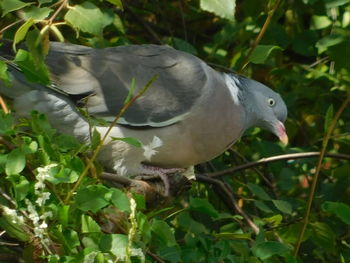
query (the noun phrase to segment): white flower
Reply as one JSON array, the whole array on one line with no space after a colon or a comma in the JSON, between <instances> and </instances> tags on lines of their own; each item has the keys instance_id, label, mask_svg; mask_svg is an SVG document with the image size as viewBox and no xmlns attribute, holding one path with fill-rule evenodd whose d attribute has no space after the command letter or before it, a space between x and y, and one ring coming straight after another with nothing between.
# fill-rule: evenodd
<instances>
[{"instance_id":1,"label":"white flower","mask_svg":"<svg viewBox=\"0 0 350 263\"><path fill-rule=\"evenodd\" d=\"M8 216L11 220L12 223L17 224L23 224L24 222L24 217L17 214L17 211L6 206L1 206L3 214L3 215Z\"/></svg>"},{"instance_id":2,"label":"white flower","mask_svg":"<svg viewBox=\"0 0 350 263\"><path fill-rule=\"evenodd\" d=\"M146 159L150 161L152 156L156 154L158 151L154 149L161 147L163 144L162 140L159 137L155 136L154 136L152 141L151 143L147 145L143 145L142 147L144 151L144 153L143 154Z\"/></svg>"},{"instance_id":3,"label":"white flower","mask_svg":"<svg viewBox=\"0 0 350 263\"><path fill-rule=\"evenodd\" d=\"M46 201L50 198L51 193L49 192L39 192L38 195L36 202L39 206L40 206L44 205Z\"/></svg>"}]
</instances>

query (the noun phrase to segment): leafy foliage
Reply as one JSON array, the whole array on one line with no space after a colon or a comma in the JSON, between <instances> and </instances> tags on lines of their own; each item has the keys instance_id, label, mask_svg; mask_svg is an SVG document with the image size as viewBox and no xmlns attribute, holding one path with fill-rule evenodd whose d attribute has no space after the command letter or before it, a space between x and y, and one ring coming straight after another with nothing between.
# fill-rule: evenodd
<instances>
[{"instance_id":1,"label":"leafy foliage","mask_svg":"<svg viewBox=\"0 0 350 263\"><path fill-rule=\"evenodd\" d=\"M350 262L349 236L350 232L349 172L350 164L339 155L335 158L323 158L315 195L311 194L312 181L317 170L317 158L271 162L260 169L248 169L221 177L223 185L194 182L190 191L164 207L150 208L142 195L127 192L102 184L99 178L100 168L88 162L85 157L98 148L100 135L93 133L93 146L85 145L66 135L57 134L42 114L34 112L29 120L16 120L12 115L1 111L0 118L0 198L1 226L0 254L10 258L8 262L14 262L19 256L27 262L99 262L309 262ZM326 146L329 153L350 154L350 110L344 102L350 94L350 35L350 0L305 0L287 1L269 0L131 1L109 0L105 1L51 0L1 0L0 32L4 38L13 39L17 56L14 61L0 60L0 79L11 87L7 63L14 63L21 68L29 81L49 86L50 80L44 59L49 47L49 40L66 41L92 46L97 48L134 43L148 43L169 44L176 48L196 55L221 70L236 71L266 84L280 93L288 104L289 116L286 124L290 142L288 148L274 141L273 137L257 128L249 130L243 138L230 149L207 165L198 166L198 173L234 167L245 162L281 154L319 151ZM115 138L139 147L138 138ZM313 201L309 216L304 215L309 203L308 198ZM324 139L328 131L332 133L327 144ZM17 251L8 243L20 244ZM303 224L307 229L300 235Z\"/></svg>"}]
</instances>

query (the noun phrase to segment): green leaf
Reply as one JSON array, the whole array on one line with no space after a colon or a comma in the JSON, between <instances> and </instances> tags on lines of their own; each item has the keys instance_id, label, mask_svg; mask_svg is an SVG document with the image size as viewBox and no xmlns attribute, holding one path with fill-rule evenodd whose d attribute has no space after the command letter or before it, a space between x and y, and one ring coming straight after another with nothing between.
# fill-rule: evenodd
<instances>
[{"instance_id":1,"label":"green leaf","mask_svg":"<svg viewBox=\"0 0 350 263\"><path fill-rule=\"evenodd\" d=\"M314 29L322 29L327 27L331 25L332 23L332 22L327 16L323 16L313 15L311 18L311 28Z\"/></svg>"},{"instance_id":2,"label":"green leaf","mask_svg":"<svg viewBox=\"0 0 350 263\"><path fill-rule=\"evenodd\" d=\"M24 10L24 18L27 20L31 19L38 20L43 20L48 17L53 10L50 8L46 7L40 8L36 6L32 6L27 8Z\"/></svg>"},{"instance_id":3,"label":"green leaf","mask_svg":"<svg viewBox=\"0 0 350 263\"><path fill-rule=\"evenodd\" d=\"M33 4L31 3L25 3L21 1L17 0L2 0L1 3L1 7L3 11L2 17L4 17L7 13L20 9L24 7Z\"/></svg>"},{"instance_id":4,"label":"green leaf","mask_svg":"<svg viewBox=\"0 0 350 263\"><path fill-rule=\"evenodd\" d=\"M249 59L249 61L250 61L255 64L264 64L272 53L274 51L278 50L282 50L282 48L278 46L270 45L258 45L254 50L251 55Z\"/></svg>"},{"instance_id":5,"label":"green leaf","mask_svg":"<svg viewBox=\"0 0 350 263\"><path fill-rule=\"evenodd\" d=\"M68 135L63 134L56 137L56 142L61 151L66 152L72 150L77 149L82 146L81 145L79 141L75 138L75 137Z\"/></svg>"},{"instance_id":6,"label":"green leaf","mask_svg":"<svg viewBox=\"0 0 350 263\"><path fill-rule=\"evenodd\" d=\"M335 246L336 242L336 234L335 234L333 229L328 225L324 223L318 222L314 222L316 223L310 223L310 228L312 233L311 238L311 239L317 246L318 247L328 250L332 250Z\"/></svg>"},{"instance_id":7,"label":"green leaf","mask_svg":"<svg viewBox=\"0 0 350 263\"><path fill-rule=\"evenodd\" d=\"M203 213L216 218L217 217L219 216L219 213L207 199L197 198L192 198L191 196L190 201L190 209L196 211Z\"/></svg>"},{"instance_id":8,"label":"green leaf","mask_svg":"<svg viewBox=\"0 0 350 263\"><path fill-rule=\"evenodd\" d=\"M0 60L0 80L4 82L4 83L7 88L11 88L11 83L10 76L8 72L8 68L6 62L2 60Z\"/></svg>"},{"instance_id":9,"label":"green leaf","mask_svg":"<svg viewBox=\"0 0 350 263\"><path fill-rule=\"evenodd\" d=\"M259 198L259 199L264 200L272 200L272 198L266 193L264 189L257 185L256 184L248 183L247 186L251 192Z\"/></svg>"},{"instance_id":10,"label":"green leaf","mask_svg":"<svg viewBox=\"0 0 350 263\"><path fill-rule=\"evenodd\" d=\"M81 4L72 6L66 14L65 17L66 22L70 24L71 26L80 30L84 32L89 33L96 35L102 35L103 30L105 27L113 22L113 17L110 13L106 12L102 12L97 6L90 2L84 2Z\"/></svg>"},{"instance_id":11,"label":"green leaf","mask_svg":"<svg viewBox=\"0 0 350 263\"><path fill-rule=\"evenodd\" d=\"M336 69L340 69L342 68L349 69L350 67L350 61L348 58L350 55L350 48L349 50L350 41L344 41L336 45L334 45L328 48L328 52L327 52L332 60L334 60Z\"/></svg>"},{"instance_id":12,"label":"green leaf","mask_svg":"<svg viewBox=\"0 0 350 263\"><path fill-rule=\"evenodd\" d=\"M291 214L292 213L292 209L291 205L287 202L283 200L272 200L273 203L276 208L282 212L287 214Z\"/></svg>"},{"instance_id":13,"label":"green leaf","mask_svg":"<svg viewBox=\"0 0 350 263\"><path fill-rule=\"evenodd\" d=\"M327 110L325 117L324 128L325 133L327 132L331 124L333 119L334 111L333 105L330 105Z\"/></svg>"},{"instance_id":14,"label":"green leaf","mask_svg":"<svg viewBox=\"0 0 350 263\"><path fill-rule=\"evenodd\" d=\"M345 37L343 35L339 34L332 34L324 37L317 41L316 46L318 49L318 54L320 54L327 50L329 46L330 47L336 45L344 41Z\"/></svg>"},{"instance_id":15,"label":"green leaf","mask_svg":"<svg viewBox=\"0 0 350 263\"><path fill-rule=\"evenodd\" d=\"M101 141L101 136L99 132L98 132L96 128L94 128L92 134L91 142L91 146L92 150L95 150L97 148Z\"/></svg>"},{"instance_id":16,"label":"green leaf","mask_svg":"<svg viewBox=\"0 0 350 263\"><path fill-rule=\"evenodd\" d=\"M117 140L122 141L131 145L139 148L142 147L142 143L137 139L132 137L125 137L123 138L111 137L113 141Z\"/></svg>"},{"instance_id":17,"label":"green leaf","mask_svg":"<svg viewBox=\"0 0 350 263\"><path fill-rule=\"evenodd\" d=\"M14 50L16 45L16 44L23 40L25 37L29 29L34 23L34 19L31 18L28 20L23 24L21 26L16 32L14 38L13 44Z\"/></svg>"},{"instance_id":18,"label":"green leaf","mask_svg":"<svg viewBox=\"0 0 350 263\"><path fill-rule=\"evenodd\" d=\"M86 215L82 215L81 218L81 233L100 233L101 231L100 227L99 226L90 216Z\"/></svg>"},{"instance_id":19,"label":"green leaf","mask_svg":"<svg viewBox=\"0 0 350 263\"><path fill-rule=\"evenodd\" d=\"M109 204L110 196L110 192L108 188L102 185L90 185L86 187L79 190L76 195L76 203L79 209L83 210L84 211L91 211L95 213L102 208L108 205Z\"/></svg>"},{"instance_id":20,"label":"green leaf","mask_svg":"<svg viewBox=\"0 0 350 263\"><path fill-rule=\"evenodd\" d=\"M14 118L12 114L7 114L2 111L0 111L0 135L10 135L14 133L15 132L13 128L14 124ZM5 88L7 88L6 86ZM10 88L9 86L8 88ZM13 88L12 86L11 88Z\"/></svg>"},{"instance_id":21,"label":"green leaf","mask_svg":"<svg viewBox=\"0 0 350 263\"><path fill-rule=\"evenodd\" d=\"M179 50L195 55L199 54L198 53L195 47L193 46L188 42L184 40L179 38L173 37L172 40L173 47L178 50Z\"/></svg>"},{"instance_id":22,"label":"green leaf","mask_svg":"<svg viewBox=\"0 0 350 263\"><path fill-rule=\"evenodd\" d=\"M153 233L154 236L158 238L161 243L165 246L169 247L177 245L174 234L172 230L168 224L164 221L160 220L153 220L151 225L151 229Z\"/></svg>"},{"instance_id":23,"label":"green leaf","mask_svg":"<svg viewBox=\"0 0 350 263\"><path fill-rule=\"evenodd\" d=\"M122 10L124 10L123 5L121 0L106 0L109 2L113 4L117 7Z\"/></svg>"},{"instance_id":24,"label":"green leaf","mask_svg":"<svg viewBox=\"0 0 350 263\"><path fill-rule=\"evenodd\" d=\"M69 214L70 206L66 205L59 205L57 211L57 217L56 217L59 223L64 227L66 227L68 225L70 213Z\"/></svg>"},{"instance_id":25,"label":"green leaf","mask_svg":"<svg viewBox=\"0 0 350 263\"><path fill-rule=\"evenodd\" d=\"M317 51L315 46L317 41L318 41L318 36L316 32L311 30L304 30L298 34L294 37L292 45L293 45L293 50L297 53L306 56L313 56L317 55Z\"/></svg>"},{"instance_id":26,"label":"green leaf","mask_svg":"<svg viewBox=\"0 0 350 263\"><path fill-rule=\"evenodd\" d=\"M120 210L126 212L130 212L130 205L129 200L125 193L118 189L114 188L110 190L112 191L112 193L111 200L112 204L118 208Z\"/></svg>"},{"instance_id":27,"label":"green leaf","mask_svg":"<svg viewBox=\"0 0 350 263\"><path fill-rule=\"evenodd\" d=\"M273 256L274 255L279 255L281 256L289 251L289 248L285 245L281 243L274 241L266 241L268 242L259 243L254 245L253 248L252 248L255 255L262 260L265 260Z\"/></svg>"},{"instance_id":28,"label":"green leaf","mask_svg":"<svg viewBox=\"0 0 350 263\"><path fill-rule=\"evenodd\" d=\"M342 221L348 225L350 225L350 206L347 205L347 204L339 202L333 202L327 201L322 204L322 209L327 212L331 213L335 215Z\"/></svg>"},{"instance_id":29,"label":"green leaf","mask_svg":"<svg viewBox=\"0 0 350 263\"><path fill-rule=\"evenodd\" d=\"M28 180L23 176L16 174L11 175L7 176L7 179L11 182L13 187L16 200L19 201L24 200L26 197L30 189L30 184Z\"/></svg>"},{"instance_id":30,"label":"green leaf","mask_svg":"<svg viewBox=\"0 0 350 263\"><path fill-rule=\"evenodd\" d=\"M79 177L79 173L78 173L72 169L71 169L67 167L59 166L55 166L57 167L52 167L49 171L49 176L46 180L55 185L63 183L73 183L77 181Z\"/></svg>"},{"instance_id":31,"label":"green leaf","mask_svg":"<svg viewBox=\"0 0 350 263\"><path fill-rule=\"evenodd\" d=\"M110 252L119 258L125 258L126 254L126 249L128 245L128 238L126 235L118 234L103 234L101 238L99 246L102 251L107 253L111 253Z\"/></svg>"},{"instance_id":32,"label":"green leaf","mask_svg":"<svg viewBox=\"0 0 350 263\"><path fill-rule=\"evenodd\" d=\"M50 83L49 72L45 64L43 63L38 67L35 63L33 58L31 54L25 50L19 49L17 53L15 58L15 62L22 70L26 77L29 81L39 83L43 85L47 85Z\"/></svg>"},{"instance_id":33,"label":"green leaf","mask_svg":"<svg viewBox=\"0 0 350 263\"><path fill-rule=\"evenodd\" d=\"M200 8L206 11L211 12L223 18L225 18L233 21L234 19L235 8L236 2L235 0L200 0Z\"/></svg>"},{"instance_id":34,"label":"green leaf","mask_svg":"<svg viewBox=\"0 0 350 263\"><path fill-rule=\"evenodd\" d=\"M133 98L135 89L136 89L136 80L134 77L131 79L130 88L126 97L124 101L124 105L130 102L131 99Z\"/></svg>"},{"instance_id":35,"label":"green leaf","mask_svg":"<svg viewBox=\"0 0 350 263\"><path fill-rule=\"evenodd\" d=\"M5 169L6 174L8 175L19 174L25 168L26 162L25 154L23 153L22 149L18 148L15 149L9 153L6 164Z\"/></svg>"},{"instance_id":36,"label":"green leaf","mask_svg":"<svg viewBox=\"0 0 350 263\"><path fill-rule=\"evenodd\" d=\"M177 216L177 220L180 227L185 231L189 233L200 234L208 233L208 231L206 227L202 224L196 221L190 216L189 212L185 212L187 211L183 212Z\"/></svg>"},{"instance_id":37,"label":"green leaf","mask_svg":"<svg viewBox=\"0 0 350 263\"><path fill-rule=\"evenodd\" d=\"M4 215L4 214L1 210L3 209L0 209L1 214L0 221L0 228L6 231L6 232L9 236L21 241L26 242L28 242L30 239L29 234L26 233L28 232L25 232L22 225L21 225L17 222L13 222L13 216L9 215Z\"/></svg>"},{"instance_id":38,"label":"green leaf","mask_svg":"<svg viewBox=\"0 0 350 263\"><path fill-rule=\"evenodd\" d=\"M350 2L350 0L322 0L325 2L326 8L332 8L344 5Z\"/></svg>"}]
</instances>

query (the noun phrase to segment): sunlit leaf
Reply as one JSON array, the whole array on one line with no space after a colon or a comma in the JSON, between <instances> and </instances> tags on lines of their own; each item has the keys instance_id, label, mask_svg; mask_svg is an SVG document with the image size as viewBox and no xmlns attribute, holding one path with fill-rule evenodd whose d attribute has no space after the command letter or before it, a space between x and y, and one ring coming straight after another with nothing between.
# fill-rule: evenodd
<instances>
[{"instance_id":1,"label":"sunlit leaf","mask_svg":"<svg viewBox=\"0 0 350 263\"><path fill-rule=\"evenodd\" d=\"M200 2L200 6L203 10L211 12L223 18L229 19L230 20L234 20L234 16L236 1L234 0L201 0Z\"/></svg>"},{"instance_id":2,"label":"sunlit leaf","mask_svg":"<svg viewBox=\"0 0 350 263\"><path fill-rule=\"evenodd\" d=\"M22 149L18 148L17 148L10 152L10 153L8 156L6 164L5 171L7 175L19 174L25 168L26 162L25 154L23 153Z\"/></svg>"},{"instance_id":3,"label":"sunlit leaf","mask_svg":"<svg viewBox=\"0 0 350 263\"><path fill-rule=\"evenodd\" d=\"M66 14L65 19L71 26L80 30L84 32L90 33L96 35L101 35L105 27L113 22L113 17L110 13L101 11L102 10L90 2L84 2L81 4L72 6Z\"/></svg>"},{"instance_id":4,"label":"sunlit leaf","mask_svg":"<svg viewBox=\"0 0 350 263\"><path fill-rule=\"evenodd\" d=\"M2 0L1 3L1 7L3 11L2 16L3 17L8 13L22 8L26 6L33 4L31 3L27 3L17 0Z\"/></svg>"}]
</instances>

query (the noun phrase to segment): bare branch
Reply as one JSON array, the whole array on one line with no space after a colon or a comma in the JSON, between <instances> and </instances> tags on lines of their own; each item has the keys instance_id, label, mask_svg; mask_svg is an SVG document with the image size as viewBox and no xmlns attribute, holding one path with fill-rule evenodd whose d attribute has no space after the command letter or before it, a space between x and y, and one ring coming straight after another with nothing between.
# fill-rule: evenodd
<instances>
[{"instance_id":1,"label":"bare branch","mask_svg":"<svg viewBox=\"0 0 350 263\"><path fill-rule=\"evenodd\" d=\"M253 231L257 234L259 233L259 228L241 208L237 203L235 198L231 191L225 183L217 179L214 179L206 176L198 175L197 174L196 179L199 181L209 183L219 188L219 191L216 192L220 195L221 195L222 199L229 208L229 209L233 209L237 211L246 221Z\"/></svg>"},{"instance_id":2,"label":"bare branch","mask_svg":"<svg viewBox=\"0 0 350 263\"><path fill-rule=\"evenodd\" d=\"M265 158L259 159L261 160L251 162L217 172L201 174L200 175L204 176L208 176L213 178L222 176L251 168L258 166L267 164L273 162L284 160L289 160L307 158L318 157L320 154L320 152L306 152L302 153L296 153L280 155ZM324 157L328 157L337 159L350 160L350 155L344 154L326 153Z\"/></svg>"}]
</instances>

